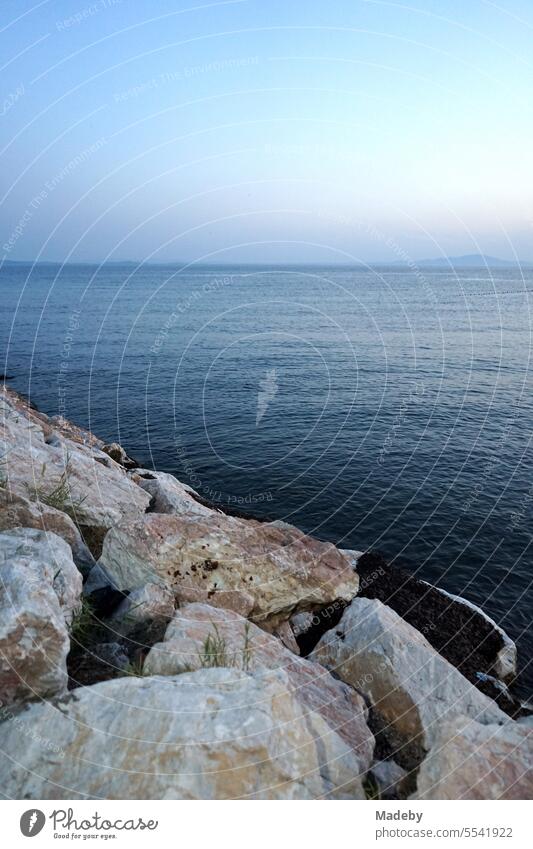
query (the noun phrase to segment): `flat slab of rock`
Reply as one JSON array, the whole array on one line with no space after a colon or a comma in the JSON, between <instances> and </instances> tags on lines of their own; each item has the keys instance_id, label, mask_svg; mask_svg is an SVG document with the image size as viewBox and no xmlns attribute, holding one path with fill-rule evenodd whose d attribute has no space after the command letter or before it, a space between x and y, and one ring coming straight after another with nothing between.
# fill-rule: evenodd
<instances>
[{"instance_id":1,"label":"flat slab of rock","mask_svg":"<svg viewBox=\"0 0 533 849\"><path fill-rule=\"evenodd\" d=\"M77 690L56 704L29 705L17 718L17 723L0 722L0 778L4 794L13 798L54 799L106 798L111 799L268 799L363 798L356 755L318 713L306 711L289 691L284 672L263 671L249 675L234 669L205 669L177 676L116 679Z\"/></svg>"},{"instance_id":2,"label":"flat slab of rock","mask_svg":"<svg viewBox=\"0 0 533 849\"><path fill-rule=\"evenodd\" d=\"M433 744L443 721L460 713L484 723L503 723L510 721L492 700L479 691L455 668L436 652L425 638L390 608L376 600L356 597L345 610L337 626L322 637L309 659L321 663L366 696L380 720L384 736L392 741L397 752L396 760L403 766L402 755L408 754L411 768L413 759L420 759Z\"/></svg>"},{"instance_id":3,"label":"flat slab of rock","mask_svg":"<svg viewBox=\"0 0 533 849\"><path fill-rule=\"evenodd\" d=\"M418 775L417 792L410 798L421 799L452 799L463 800L531 799L533 795L533 727L528 723L510 722L503 726L495 725L482 725L465 717L457 717L453 720L445 722L439 727L431 750L423 762Z\"/></svg>"},{"instance_id":4,"label":"flat slab of rock","mask_svg":"<svg viewBox=\"0 0 533 849\"><path fill-rule=\"evenodd\" d=\"M65 691L67 684L66 660L70 647L68 628L80 599L82 584L81 575L73 562L70 548L64 540L52 533L31 529L20 528L0 534L0 692L3 705L26 699L51 697Z\"/></svg>"},{"instance_id":5,"label":"flat slab of rock","mask_svg":"<svg viewBox=\"0 0 533 849\"><path fill-rule=\"evenodd\" d=\"M282 645L279 639L265 632L236 613L199 604L189 604L177 611L167 627L164 641L153 646L146 658L143 669L145 674L174 675L185 669L196 669L210 663L231 664L236 668L254 671L280 668L286 672L288 689L306 710L319 713L331 728L337 732L354 752L359 761L359 774L366 773L372 758L374 739L366 724L367 711L363 699L351 688L342 682L334 679L323 667L296 656ZM206 639L211 639L211 649L222 648L221 656L213 657L205 654Z\"/></svg>"},{"instance_id":6,"label":"flat slab of rock","mask_svg":"<svg viewBox=\"0 0 533 849\"><path fill-rule=\"evenodd\" d=\"M281 528L273 525L216 514L208 516L175 516L150 513L139 519L124 523L111 529L105 539L99 565L104 568L114 585L120 590L131 589L153 580L160 580L171 586L179 602L203 602L233 610L258 622L269 621L272 625L285 620L296 610L322 606L334 599L350 600L357 593L358 579L349 562L333 545L316 540L291 527Z\"/></svg>"}]
</instances>

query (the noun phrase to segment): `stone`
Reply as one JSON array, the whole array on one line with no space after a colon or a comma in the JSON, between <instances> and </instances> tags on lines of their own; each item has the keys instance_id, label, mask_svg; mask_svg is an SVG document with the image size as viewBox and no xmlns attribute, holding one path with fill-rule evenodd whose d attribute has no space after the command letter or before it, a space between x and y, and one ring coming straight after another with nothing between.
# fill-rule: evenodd
<instances>
[{"instance_id":1,"label":"stone","mask_svg":"<svg viewBox=\"0 0 533 849\"><path fill-rule=\"evenodd\" d=\"M320 714L332 729L336 731L358 756L360 765L359 772L365 773L372 759L374 740L366 724L366 707L361 697L345 684L335 679L321 667L295 655L284 647L280 640L262 630L234 612L210 607L204 604L189 604L178 610L167 627L164 641L153 645L144 662L143 673L149 675L174 675L185 669L196 669L210 663L223 665L228 664L235 668L254 671L270 669L283 669L287 676L288 689L306 710ZM215 641L206 653L208 638Z\"/></svg>"},{"instance_id":2,"label":"stone","mask_svg":"<svg viewBox=\"0 0 533 849\"><path fill-rule=\"evenodd\" d=\"M207 517L191 515L177 516L150 513L138 519L123 523L111 529L105 539L99 563L119 590L132 589L150 581L160 581L170 585L179 603L199 601L234 610L259 623L268 622L271 627L288 619L296 611L322 606L334 598L349 600L357 593L358 579L347 560L333 545L313 539L294 528L286 529L264 523L216 514Z\"/></svg>"},{"instance_id":3,"label":"stone","mask_svg":"<svg viewBox=\"0 0 533 849\"><path fill-rule=\"evenodd\" d=\"M150 512L178 515L185 515L189 514L205 516L209 516L218 512L200 503L195 498L195 491L183 484L170 474L142 469L137 469L131 477L136 483L152 497Z\"/></svg>"},{"instance_id":4,"label":"stone","mask_svg":"<svg viewBox=\"0 0 533 849\"><path fill-rule=\"evenodd\" d=\"M357 570L357 565L358 559L362 556L364 552L359 550L343 549L339 549L343 554L350 562L355 572L356 568Z\"/></svg>"},{"instance_id":5,"label":"stone","mask_svg":"<svg viewBox=\"0 0 533 849\"><path fill-rule=\"evenodd\" d=\"M170 620L174 614L175 607L174 596L170 588L163 584L150 582L132 591L115 610L109 622L110 627L118 634L125 635L136 629L139 624L157 619Z\"/></svg>"},{"instance_id":6,"label":"stone","mask_svg":"<svg viewBox=\"0 0 533 849\"><path fill-rule=\"evenodd\" d=\"M18 528L0 534L0 697L4 705L30 698L48 698L64 691L67 685L66 659L70 648L68 628L79 605L82 583L82 578L72 559L71 549L63 539L52 533L34 529Z\"/></svg>"},{"instance_id":7,"label":"stone","mask_svg":"<svg viewBox=\"0 0 533 849\"><path fill-rule=\"evenodd\" d=\"M108 529L122 520L143 514L150 504L150 496L130 480L125 470L107 457L96 440L82 440L74 426L69 428L31 410L9 391L0 389L0 455L5 458L3 470L9 490L31 500L52 506L70 515L80 529L83 537L93 554L99 555L103 538Z\"/></svg>"},{"instance_id":8,"label":"stone","mask_svg":"<svg viewBox=\"0 0 533 849\"><path fill-rule=\"evenodd\" d=\"M417 799L450 800L510 800L531 799L533 795L533 728L530 723L509 722L503 726L490 724L483 725L465 716L457 716L440 724L437 729L431 749L421 765L418 775L416 793L410 798Z\"/></svg>"},{"instance_id":9,"label":"stone","mask_svg":"<svg viewBox=\"0 0 533 849\"><path fill-rule=\"evenodd\" d=\"M370 774L374 779L377 785L379 792L379 798L384 799L397 799L403 797L403 786L408 775L407 771L400 766L392 759L374 761L371 767Z\"/></svg>"},{"instance_id":10,"label":"stone","mask_svg":"<svg viewBox=\"0 0 533 849\"><path fill-rule=\"evenodd\" d=\"M402 619L392 609L375 599L355 598L345 610L337 626L323 636L309 658L322 664L364 695L372 707L383 734L391 741L396 752L395 760L409 769L433 745L441 722L455 715L464 714L483 723L504 723L510 720L493 701L482 693L457 670L435 651L425 637Z\"/></svg>"},{"instance_id":11,"label":"stone","mask_svg":"<svg viewBox=\"0 0 533 849\"><path fill-rule=\"evenodd\" d=\"M290 692L284 671L261 671L250 675L235 669L211 668L169 677L129 677L111 680L75 690L56 704L33 704L16 717L17 722L0 722L0 777L3 793L9 798L42 799L319 799L364 799L358 757L318 713L305 710Z\"/></svg>"},{"instance_id":12,"label":"stone","mask_svg":"<svg viewBox=\"0 0 533 849\"><path fill-rule=\"evenodd\" d=\"M107 589L116 590L111 579L99 563L96 563L90 571L85 582L83 589L83 594L88 597L98 591Z\"/></svg>"},{"instance_id":13,"label":"stone","mask_svg":"<svg viewBox=\"0 0 533 849\"><path fill-rule=\"evenodd\" d=\"M288 649L296 655L300 655L300 650L295 638L290 622L286 620L270 627L269 623L260 623L260 627L265 631L274 635Z\"/></svg>"},{"instance_id":14,"label":"stone","mask_svg":"<svg viewBox=\"0 0 533 849\"><path fill-rule=\"evenodd\" d=\"M115 462L127 469L132 469L137 467L136 462L129 457L123 447L119 443L114 442L102 445L102 451L110 457Z\"/></svg>"},{"instance_id":15,"label":"stone","mask_svg":"<svg viewBox=\"0 0 533 849\"><path fill-rule=\"evenodd\" d=\"M299 636L308 632L314 624L318 624L318 619L315 620L316 614L310 611L306 611L299 613L297 613L290 617L290 624L295 638L299 637Z\"/></svg>"},{"instance_id":16,"label":"stone","mask_svg":"<svg viewBox=\"0 0 533 849\"><path fill-rule=\"evenodd\" d=\"M10 491L6 488L0 488L0 532L19 527L35 528L53 532L64 539L70 546L74 561L83 575L87 575L95 563L94 558L84 541L78 529L69 515L43 503L32 501L19 494Z\"/></svg>"}]
</instances>

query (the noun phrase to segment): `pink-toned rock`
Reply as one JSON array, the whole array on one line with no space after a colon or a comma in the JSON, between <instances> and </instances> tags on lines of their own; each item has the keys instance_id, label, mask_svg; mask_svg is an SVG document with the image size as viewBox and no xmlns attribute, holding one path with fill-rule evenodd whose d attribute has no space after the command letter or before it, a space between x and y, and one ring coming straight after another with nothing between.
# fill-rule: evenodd
<instances>
[{"instance_id":1,"label":"pink-toned rock","mask_svg":"<svg viewBox=\"0 0 533 849\"><path fill-rule=\"evenodd\" d=\"M87 432L63 420L51 419L31 409L20 397L8 390L0 389L0 455L3 459L2 474L9 489L25 498L54 506L74 518L92 552L99 554L103 538L110 527L126 518L143 514L150 504L150 496L129 479L126 471L102 451L100 441Z\"/></svg>"},{"instance_id":2,"label":"pink-toned rock","mask_svg":"<svg viewBox=\"0 0 533 849\"><path fill-rule=\"evenodd\" d=\"M17 528L0 534L0 706L37 697L46 698L65 692L67 685L66 659L70 648L68 629L79 606L82 584L82 578L72 559L71 549L63 539L52 533L30 528Z\"/></svg>"},{"instance_id":3,"label":"pink-toned rock","mask_svg":"<svg viewBox=\"0 0 533 849\"><path fill-rule=\"evenodd\" d=\"M359 758L318 713L305 709L289 691L284 671L263 670L249 674L233 669L210 668L170 677L126 677L80 688L57 703L32 704L17 717L17 722L0 721L0 786L8 799L138 799L194 800L263 799L268 800L365 799Z\"/></svg>"},{"instance_id":4,"label":"pink-toned rock","mask_svg":"<svg viewBox=\"0 0 533 849\"><path fill-rule=\"evenodd\" d=\"M265 631L272 634L279 639L284 646L296 655L300 655L300 649L297 642L290 622L287 620L272 626L268 623L260 623L260 627Z\"/></svg>"},{"instance_id":5,"label":"pink-toned rock","mask_svg":"<svg viewBox=\"0 0 533 849\"><path fill-rule=\"evenodd\" d=\"M374 739L366 724L367 711L363 699L350 687L330 675L323 667L296 656L282 645L279 639L265 632L239 615L231 611L213 608L204 604L189 604L178 610L167 627L164 641L153 646L146 658L143 669L146 675L174 675L185 669L192 670L208 665L228 666L250 672L269 669L283 669L287 676L289 691L307 710L320 714L328 724L360 757L360 772L365 774L371 762L374 744Z\"/></svg>"},{"instance_id":6,"label":"pink-toned rock","mask_svg":"<svg viewBox=\"0 0 533 849\"><path fill-rule=\"evenodd\" d=\"M30 500L19 494L10 491L6 488L0 488L0 531L4 531L19 527L35 528L41 530L52 532L63 538L70 545L74 561L83 574L87 574L95 563L94 558L83 540L79 531L69 515L55 508L39 502Z\"/></svg>"},{"instance_id":7,"label":"pink-toned rock","mask_svg":"<svg viewBox=\"0 0 533 849\"><path fill-rule=\"evenodd\" d=\"M180 602L206 602L213 606L231 609L260 623L267 622L273 627L288 619L293 612L322 606L335 599L349 600L357 593L358 579L349 562L333 545L316 540L291 527L283 528L264 523L215 514L208 517L163 515L150 513L136 520L123 523L111 529L105 539L100 563L118 590L131 589L157 579L169 584Z\"/></svg>"},{"instance_id":8,"label":"pink-toned rock","mask_svg":"<svg viewBox=\"0 0 533 849\"><path fill-rule=\"evenodd\" d=\"M503 725L483 725L464 716L440 724L432 747L422 764L418 775L417 792L410 798L421 799L488 800L511 799L531 799L533 795L533 729L530 725L510 721Z\"/></svg>"}]
</instances>

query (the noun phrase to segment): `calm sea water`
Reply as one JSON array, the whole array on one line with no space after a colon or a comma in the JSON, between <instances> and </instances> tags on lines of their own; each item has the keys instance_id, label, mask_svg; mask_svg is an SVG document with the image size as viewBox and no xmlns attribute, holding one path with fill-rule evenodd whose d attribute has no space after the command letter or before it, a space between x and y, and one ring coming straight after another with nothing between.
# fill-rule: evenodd
<instances>
[{"instance_id":1,"label":"calm sea water","mask_svg":"<svg viewBox=\"0 0 533 849\"><path fill-rule=\"evenodd\" d=\"M209 498L260 514L284 519L346 548L376 548L412 566L419 576L481 604L520 644L523 666L529 664L533 647L531 627L531 522L533 506L531 427L533 420L531 320L533 273L497 270L400 272L390 269L266 268L189 268L122 265L60 266L5 266L0 272L2 370L14 376L11 386L28 394L46 414L62 413L108 440L119 440L139 462L177 475ZM531 687L533 675L530 667L523 684Z\"/></svg>"}]
</instances>

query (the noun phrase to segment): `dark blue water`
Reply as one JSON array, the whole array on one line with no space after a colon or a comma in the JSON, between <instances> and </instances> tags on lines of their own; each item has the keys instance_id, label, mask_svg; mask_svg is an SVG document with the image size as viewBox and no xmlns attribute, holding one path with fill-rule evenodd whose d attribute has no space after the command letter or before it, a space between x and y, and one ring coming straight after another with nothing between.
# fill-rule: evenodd
<instances>
[{"instance_id":1,"label":"dark blue water","mask_svg":"<svg viewBox=\"0 0 533 849\"><path fill-rule=\"evenodd\" d=\"M470 270L464 273L312 268L195 268L112 266L10 266L0 270L2 360L0 370L14 375L13 387L27 394L48 415L60 412L108 440L119 440L139 462L173 473L211 499L237 504L255 514L282 518L346 548L379 548L390 556L409 561L420 576L483 606L519 641L523 666L529 663L533 647L531 627L531 524L533 509L531 427L533 420L531 320L533 272Z\"/></svg>"}]
</instances>

